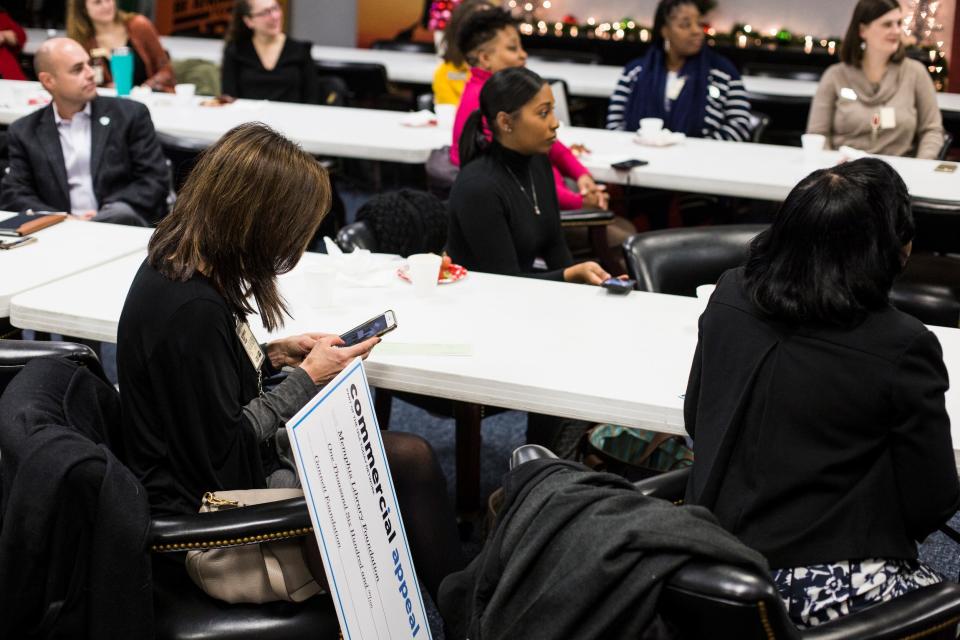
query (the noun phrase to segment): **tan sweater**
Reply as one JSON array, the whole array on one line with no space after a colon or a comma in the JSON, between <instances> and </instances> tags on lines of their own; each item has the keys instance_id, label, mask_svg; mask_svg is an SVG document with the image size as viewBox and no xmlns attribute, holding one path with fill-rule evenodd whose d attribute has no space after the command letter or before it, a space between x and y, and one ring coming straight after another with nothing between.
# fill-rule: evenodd
<instances>
[{"instance_id":1,"label":"tan sweater","mask_svg":"<svg viewBox=\"0 0 960 640\"><path fill-rule=\"evenodd\" d=\"M806 132L826 135L829 148L836 149L844 145L875 154L936 159L943 142L942 117L937 103L935 89L925 67L915 60L906 59L901 62L890 64L879 85L872 84L861 69L840 63L831 66L824 72L812 103ZM873 132L872 121L887 107L894 109L895 126Z\"/></svg>"}]
</instances>

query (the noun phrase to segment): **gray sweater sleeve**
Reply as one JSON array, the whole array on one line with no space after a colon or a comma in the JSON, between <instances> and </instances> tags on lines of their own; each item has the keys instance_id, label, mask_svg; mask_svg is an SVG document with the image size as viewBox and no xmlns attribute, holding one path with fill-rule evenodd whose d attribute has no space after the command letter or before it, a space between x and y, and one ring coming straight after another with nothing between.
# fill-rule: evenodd
<instances>
[{"instance_id":1,"label":"gray sweater sleeve","mask_svg":"<svg viewBox=\"0 0 960 640\"><path fill-rule=\"evenodd\" d=\"M286 379L273 389L256 398L242 408L243 415L254 430L258 441L263 441L275 434L277 430L309 401L316 393L318 389L309 376L302 368L298 367L287 375Z\"/></svg>"}]
</instances>

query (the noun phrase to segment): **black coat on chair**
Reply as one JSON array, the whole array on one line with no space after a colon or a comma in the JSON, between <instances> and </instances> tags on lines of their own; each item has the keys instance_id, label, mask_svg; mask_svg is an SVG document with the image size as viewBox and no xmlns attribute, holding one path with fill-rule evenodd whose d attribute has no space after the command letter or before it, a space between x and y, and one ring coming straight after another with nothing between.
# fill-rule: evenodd
<instances>
[{"instance_id":1,"label":"black coat on chair","mask_svg":"<svg viewBox=\"0 0 960 640\"><path fill-rule=\"evenodd\" d=\"M118 424L120 408L116 390L89 370L63 359L42 358L31 361L9 386L0 402L0 441L4 492L0 549L0 637L48 637L56 631L57 637L120 638L153 638L153 614L150 563L145 552L150 521L145 492L135 477L118 461L107 446L109 424Z\"/></svg>"}]
</instances>

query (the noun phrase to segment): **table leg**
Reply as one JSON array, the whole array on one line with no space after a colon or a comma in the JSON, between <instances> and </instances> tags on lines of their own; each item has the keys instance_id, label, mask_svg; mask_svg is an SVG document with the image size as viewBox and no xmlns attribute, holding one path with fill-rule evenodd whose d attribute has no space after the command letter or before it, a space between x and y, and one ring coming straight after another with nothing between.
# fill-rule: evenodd
<instances>
[{"instance_id":1,"label":"table leg","mask_svg":"<svg viewBox=\"0 0 960 640\"><path fill-rule=\"evenodd\" d=\"M457 510L461 512L480 511L480 458L482 442L481 432L482 406L477 404L454 402L454 414L456 425L456 494Z\"/></svg>"},{"instance_id":2,"label":"table leg","mask_svg":"<svg viewBox=\"0 0 960 640\"><path fill-rule=\"evenodd\" d=\"M607 241L607 226L603 225L594 225L587 228L588 236L592 251L603 268L613 273L617 272L616 260L612 253Z\"/></svg>"},{"instance_id":3,"label":"table leg","mask_svg":"<svg viewBox=\"0 0 960 640\"><path fill-rule=\"evenodd\" d=\"M384 431L389 430L392 405L393 391L382 388L376 388L374 399L374 408L380 430Z\"/></svg>"},{"instance_id":4,"label":"table leg","mask_svg":"<svg viewBox=\"0 0 960 640\"><path fill-rule=\"evenodd\" d=\"M10 323L9 318L0 318L0 339L18 339L22 338L21 330L15 327Z\"/></svg>"}]
</instances>

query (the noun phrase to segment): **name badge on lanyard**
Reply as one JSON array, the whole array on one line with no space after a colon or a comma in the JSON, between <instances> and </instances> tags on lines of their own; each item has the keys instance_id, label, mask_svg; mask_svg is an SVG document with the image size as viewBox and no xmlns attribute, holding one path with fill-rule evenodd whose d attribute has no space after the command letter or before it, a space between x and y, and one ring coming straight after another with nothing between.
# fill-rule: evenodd
<instances>
[{"instance_id":1,"label":"name badge on lanyard","mask_svg":"<svg viewBox=\"0 0 960 640\"><path fill-rule=\"evenodd\" d=\"M255 370L259 373L265 357L254 335L247 322L237 319L236 332Z\"/></svg>"},{"instance_id":2,"label":"name badge on lanyard","mask_svg":"<svg viewBox=\"0 0 960 640\"><path fill-rule=\"evenodd\" d=\"M891 129L896 127L895 107L882 107L879 112L880 118L880 129Z\"/></svg>"}]
</instances>

